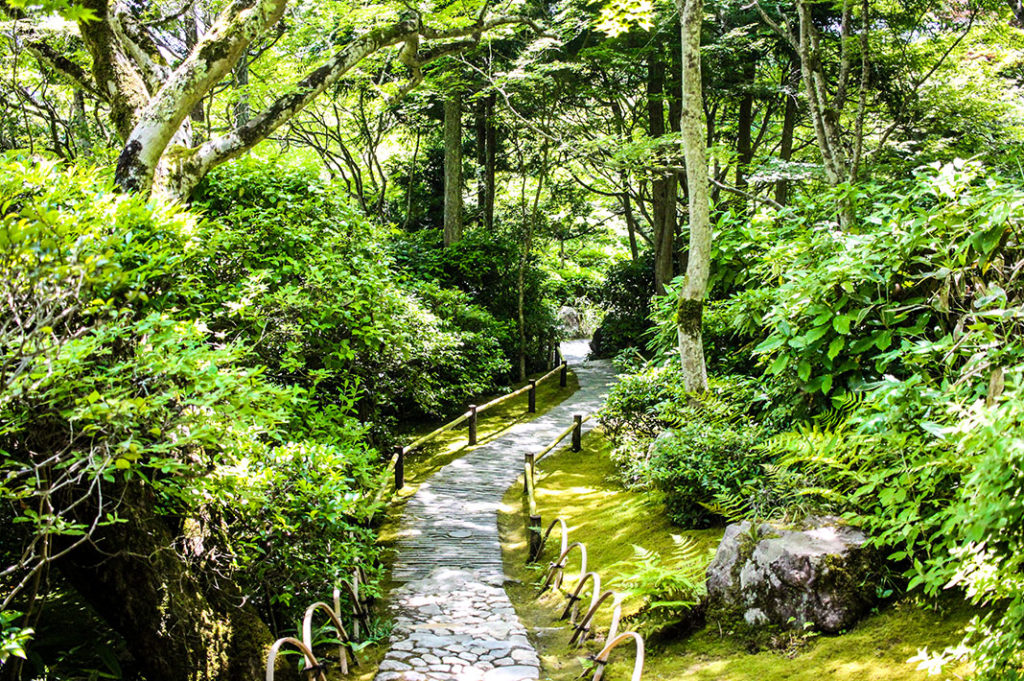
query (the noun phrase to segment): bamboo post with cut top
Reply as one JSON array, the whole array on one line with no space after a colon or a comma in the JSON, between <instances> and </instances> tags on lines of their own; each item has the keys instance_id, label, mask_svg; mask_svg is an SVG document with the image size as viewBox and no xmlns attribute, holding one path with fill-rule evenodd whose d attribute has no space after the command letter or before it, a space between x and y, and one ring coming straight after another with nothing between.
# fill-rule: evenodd
<instances>
[{"instance_id":1,"label":"bamboo post with cut top","mask_svg":"<svg viewBox=\"0 0 1024 681\"><path fill-rule=\"evenodd\" d=\"M528 405L528 413L536 413L536 395L537 381L533 379L529 380Z\"/></svg>"},{"instance_id":2,"label":"bamboo post with cut top","mask_svg":"<svg viewBox=\"0 0 1024 681\"><path fill-rule=\"evenodd\" d=\"M574 417L574 423L572 435L572 452L579 452L582 448L581 444L582 430L582 415L576 414Z\"/></svg>"},{"instance_id":3,"label":"bamboo post with cut top","mask_svg":"<svg viewBox=\"0 0 1024 681\"><path fill-rule=\"evenodd\" d=\"M477 444L477 405L473 404L469 406L468 440L468 445L472 446Z\"/></svg>"},{"instance_id":4,"label":"bamboo post with cut top","mask_svg":"<svg viewBox=\"0 0 1024 681\"><path fill-rule=\"evenodd\" d=\"M404 457L405 451L402 446L395 446L395 454L396 460L394 472L395 486L396 490L401 490L404 486L405 479L404 472Z\"/></svg>"},{"instance_id":5,"label":"bamboo post with cut top","mask_svg":"<svg viewBox=\"0 0 1024 681\"><path fill-rule=\"evenodd\" d=\"M563 360L561 364L560 379L560 387L563 388L567 387L568 363Z\"/></svg>"},{"instance_id":6,"label":"bamboo post with cut top","mask_svg":"<svg viewBox=\"0 0 1024 681\"><path fill-rule=\"evenodd\" d=\"M534 562L539 556L541 545L541 529L542 519L540 515L535 514L528 516L527 530L529 539L528 546L529 546L528 553L527 563Z\"/></svg>"}]
</instances>

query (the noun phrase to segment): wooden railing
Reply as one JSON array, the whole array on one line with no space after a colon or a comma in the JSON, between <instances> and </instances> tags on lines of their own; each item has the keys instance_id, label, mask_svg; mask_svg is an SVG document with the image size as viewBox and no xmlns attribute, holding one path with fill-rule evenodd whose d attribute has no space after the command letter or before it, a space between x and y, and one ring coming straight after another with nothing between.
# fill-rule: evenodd
<instances>
[{"instance_id":1,"label":"wooden railing","mask_svg":"<svg viewBox=\"0 0 1024 681\"><path fill-rule=\"evenodd\" d=\"M526 393L528 397L527 413L535 413L537 406L536 400L537 386L558 374L560 387L567 387L568 369L567 363L558 352L559 365L538 379L532 379L524 386L512 392L494 399L482 405L470 405L467 411L442 426L404 446L399 445L395 447L387 467L388 472L394 475L395 490L401 490L405 483L405 456L446 432L468 422L467 443L469 447L477 444L477 424L479 416L488 410Z\"/></svg>"},{"instance_id":2,"label":"wooden railing","mask_svg":"<svg viewBox=\"0 0 1024 681\"><path fill-rule=\"evenodd\" d=\"M528 519L529 543L531 550L530 558L534 558L534 552L541 542L540 533L541 517L537 515L536 492L537 473L536 466L542 459L553 451L567 436L572 435L571 446L572 451L577 452L581 450L582 432L582 425L595 415L591 414L584 416L578 414L574 416L573 424L564 430L546 447L538 453L525 453L524 458L524 511Z\"/></svg>"},{"instance_id":3,"label":"wooden railing","mask_svg":"<svg viewBox=\"0 0 1024 681\"><path fill-rule=\"evenodd\" d=\"M539 592L543 593L549 589L560 590L567 562L575 549L579 556L579 575L560 619L568 619L574 628L570 644L583 645L591 632L596 614L604 603L609 602L612 609L611 623L606 638L607 643L593 659L594 671L591 681L601 681L611 653L620 644L632 641L635 645L636 652L631 681L641 681L645 657L643 637L635 632L619 632L624 594L610 590L602 590L600 577L596 572L588 571L588 552L583 542L570 542L568 526L562 518L555 518L542 534L542 518L538 513L536 490L538 478L537 464L550 453L567 437L572 434L571 451L581 451L581 425L592 418L592 414L585 417L575 414L573 424L557 436L555 440L538 453L525 454L524 469L523 507L528 537L528 563L536 562L542 554L544 546L555 527L559 527L560 545L557 560L549 564ZM588 583L590 592L589 605L581 619L579 605Z\"/></svg>"}]
</instances>

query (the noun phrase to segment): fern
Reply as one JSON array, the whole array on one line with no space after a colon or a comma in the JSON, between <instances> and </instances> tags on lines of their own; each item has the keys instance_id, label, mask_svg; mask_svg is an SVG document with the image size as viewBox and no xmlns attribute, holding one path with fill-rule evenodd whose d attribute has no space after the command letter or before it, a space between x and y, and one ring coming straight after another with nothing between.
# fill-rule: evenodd
<instances>
[{"instance_id":1,"label":"fern","mask_svg":"<svg viewBox=\"0 0 1024 681\"><path fill-rule=\"evenodd\" d=\"M705 593L705 569L711 558L711 549L690 537L674 536L677 545L670 560L666 561L661 555L634 544L634 559L615 563L610 569L619 569L623 573L611 580L611 584L622 589L641 601L640 611L629 617L638 621L636 629L646 636L671 626L684 619L699 605Z\"/></svg>"}]
</instances>

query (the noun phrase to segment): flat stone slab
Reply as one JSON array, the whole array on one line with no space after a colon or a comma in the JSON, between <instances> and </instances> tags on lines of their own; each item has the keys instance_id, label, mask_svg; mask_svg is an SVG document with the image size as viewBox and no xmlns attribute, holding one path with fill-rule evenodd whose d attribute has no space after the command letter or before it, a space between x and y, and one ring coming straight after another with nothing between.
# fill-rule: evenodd
<instances>
[{"instance_id":1,"label":"flat stone slab","mask_svg":"<svg viewBox=\"0 0 1024 681\"><path fill-rule=\"evenodd\" d=\"M541 417L512 427L502 437L474 449L434 474L408 502L399 531L392 580L400 584L389 598L394 623L388 652L374 681L537 681L541 663L504 590L505 577L496 517L504 494L522 472L524 454L544 448L571 423L574 414L588 414L600 408L615 376L608 362L584 362L588 348L586 340L562 343L562 352L579 379L581 389ZM586 431L595 426L593 419L582 427Z\"/></svg>"}]
</instances>

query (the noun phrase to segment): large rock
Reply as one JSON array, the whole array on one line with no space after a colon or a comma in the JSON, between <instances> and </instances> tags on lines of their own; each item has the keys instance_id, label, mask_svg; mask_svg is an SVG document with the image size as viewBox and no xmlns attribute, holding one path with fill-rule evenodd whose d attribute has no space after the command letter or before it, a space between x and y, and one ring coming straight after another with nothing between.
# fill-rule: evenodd
<instances>
[{"instance_id":1,"label":"large rock","mask_svg":"<svg viewBox=\"0 0 1024 681\"><path fill-rule=\"evenodd\" d=\"M820 631L833 633L849 628L871 607L875 589L871 579L875 553L865 546L866 536L860 531L827 518L804 530L789 530L762 523L753 532L750 522L728 525L714 559L707 569L707 584L710 614L741 616L751 626L771 624L789 628L804 628L808 622Z\"/></svg>"},{"instance_id":2,"label":"large rock","mask_svg":"<svg viewBox=\"0 0 1024 681\"><path fill-rule=\"evenodd\" d=\"M572 307L568 306L561 306L558 311L559 326L566 336L573 339L586 336L582 328L582 317L579 311Z\"/></svg>"}]
</instances>

